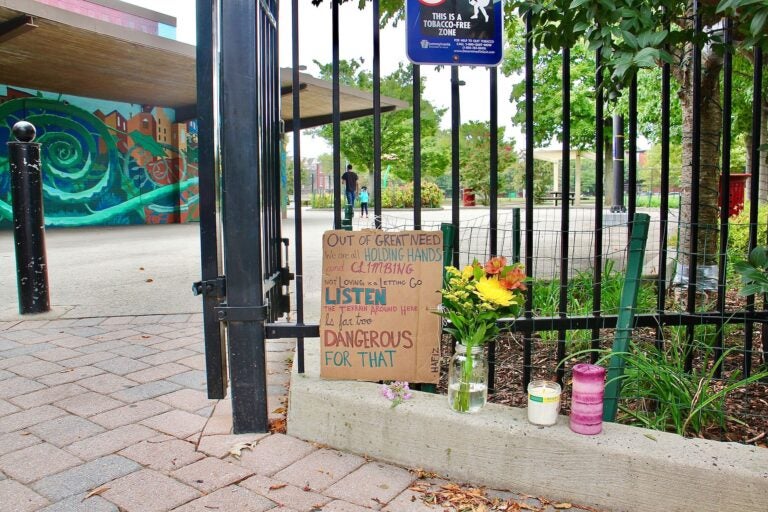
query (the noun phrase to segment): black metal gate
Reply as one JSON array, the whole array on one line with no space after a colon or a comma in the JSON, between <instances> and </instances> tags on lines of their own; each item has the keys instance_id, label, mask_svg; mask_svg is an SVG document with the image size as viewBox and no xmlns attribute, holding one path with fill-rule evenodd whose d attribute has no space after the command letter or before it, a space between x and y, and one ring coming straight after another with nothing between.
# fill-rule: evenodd
<instances>
[{"instance_id":1,"label":"black metal gate","mask_svg":"<svg viewBox=\"0 0 768 512\"><path fill-rule=\"evenodd\" d=\"M197 289L203 294L209 398L225 396L228 359L235 432L267 430L265 340L269 338L297 338L298 372L304 372L303 339L320 335L318 324L304 324L304 282L300 166L300 142L299 15L316 8L306 2L292 1L292 20L283 20L282 30L290 26L293 36L293 123L296 323L275 322L288 308L288 287L291 276L282 258L282 248L287 246L280 228L280 90L277 55L277 0L226 0L198 0L198 111L200 142L202 277ZM572 228L570 160L571 101L570 48L562 48L562 170L558 190L562 201L557 217L559 298L555 315L536 315L533 285L528 289L524 315L514 325L524 338L523 384L531 380L533 342L538 331L556 331L558 361L566 357L566 332L574 330L591 330L594 349L602 331L616 326L617 315L603 312L601 298L604 262L604 121L603 72L596 52L595 91L594 134L596 186L591 241L593 292L591 314L576 315L569 311L568 298L572 248L569 244ZM713 226L698 225L698 189L694 185L687 208L691 208L691 243L681 251L694 256L687 268L685 311L670 311L666 305L670 282L665 263L669 255L670 99L670 65L662 68L661 110L661 204L658 210L659 231L656 246L661 263L655 276L656 310L636 317L636 326L657 328L659 344L663 325L684 325L692 338L694 326L717 325L716 354L723 351L723 323L744 323L743 374L750 374L753 363L753 323L768 321L767 311L756 311L754 295L744 311L725 311L729 194L722 195L719 231L720 249L714 308L704 311L697 307L698 260L706 255L698 254L698 237ZM534 165L534 65L531 15L526 16L525 79L525 148L524 261L529 277L536 264ZM374 150L373 167L375 227L382 228L381 173L380 13L378 1L372 1ZM339 2L332 1L322 5L331 12L333 60L333 136L334 228L341 228L340 172ZM451 223L461 231L459 152L460 102L460 67L450 68L452 146L451 151ZM421 186L420 67L413 65L414 229L422 229ZM637 79L628 88L628 219L638 210L634 193L637 185ZM489 179L492 191L499 185L497 132L498 118L497 70L490 68L489 116L491 140ZM748 247L757 245L758 218L759 150L753 144ZM758 47L752 56L755 88L752 137L760 140L763 56ZM499 253L500 214L496 196L491 194L486 255ZM730 134L732 69L724 66L723 133ZM694 125L692 175L697 184L702 129ZM722 168L723 186L728 191L730 171L730 138L724 135ZM700 93L702 69L693 66L693 97ZM460 238L455 237L452 263L460 264ZM765 359L766 343L759 358Z\"/></svg>"},{"instance_id":2,"label":"black metal gate","mask_svg":"<svg viewBox=\"0 0 768 512\"><path fill-rule=\"evenodd\" d=\"M282 260L284 240L280 229L280 89L277 56L277 0L235 0L223 2L199 0L198 5L198 116L200 140L200 164L202 281L194 286L204 299L204 322L209 398L224 398L229 376L235 433L267 430L267 405L265 339L265 322L275 320L289 309L287 286L290 275Z\"/></svg>"}]
</instances>

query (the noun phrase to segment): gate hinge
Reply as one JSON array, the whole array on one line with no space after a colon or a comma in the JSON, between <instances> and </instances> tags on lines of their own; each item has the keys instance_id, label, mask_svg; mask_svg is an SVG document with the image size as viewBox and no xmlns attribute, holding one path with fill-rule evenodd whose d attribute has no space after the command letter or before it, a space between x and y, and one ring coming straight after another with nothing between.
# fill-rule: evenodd
<instances>
[{"instance_id":1,"label":"gate hinge","mask_svg":"<svg viewBox=\"0 0 768 512\"><path fill-rule=\"evenodd\" d=\"M201 295L206 296L212 296L216 298L224 298L226 295L226 279L224 276L220 276L214 279L194 282L192 286L192 291L195 296Z\"/></svg>"},{"instance_id":2,"label":"gate hinge","mask_svg":"<svg viewBox=\"0 0 768 512\"><path fill-rule=\"evenodd\" d=\"M267 305L259 306L231 307L224 303L222 305L214 308L218 321L262 321L267 319Z\"/></svg>"},{"instance_id":3,"label":"gate hinge","mask_svg":"<svg viewBox=\"0 0 768 512\"><path fill-rule=\"evenodd\" d=\"M285 286L289 285L291 280L295 279L295 274L291 272L289 268L285 267L281 267L279 273L279 283L281 286Z\"/></svg>"}]
</instances>

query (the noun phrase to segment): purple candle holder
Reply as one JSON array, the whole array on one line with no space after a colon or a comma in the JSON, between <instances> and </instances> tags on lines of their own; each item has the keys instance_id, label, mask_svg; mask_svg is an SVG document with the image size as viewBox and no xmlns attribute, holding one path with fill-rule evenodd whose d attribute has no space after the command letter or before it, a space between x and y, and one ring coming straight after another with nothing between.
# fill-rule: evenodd
<instances>
[{"instance_id":1,"label":"purple candle holder","mask_svg":"<svg viewBox=\"0 0 768 512\"><path fill-rule=\"evenodd\" d=\"M570 419L570 429L578 434L591 435L599 434L602 429L603 398L604 392L604 382L606 371L602 366L581 363L574 366L572 370L572 395Z\"/></svg>"}]
</instances>

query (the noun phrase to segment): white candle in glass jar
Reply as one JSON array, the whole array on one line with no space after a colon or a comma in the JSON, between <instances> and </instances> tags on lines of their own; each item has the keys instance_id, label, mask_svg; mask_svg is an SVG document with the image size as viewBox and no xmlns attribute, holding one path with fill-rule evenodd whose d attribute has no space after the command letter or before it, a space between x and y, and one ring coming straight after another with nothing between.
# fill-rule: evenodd
<instances>
[{"instance_id":1,"label":"white candle in glass jar","mask_svg":"<svg viewBox=\"0 0 768 512\"><path fill-rule=\"evenodd\" d=\"M542 426L550 426L556 423L560 407L560 401L561 389L560 385L556 382L544 380L534 380L529 383L528 388L528 419L530 423Z\"/></svg>"}]
</instances>

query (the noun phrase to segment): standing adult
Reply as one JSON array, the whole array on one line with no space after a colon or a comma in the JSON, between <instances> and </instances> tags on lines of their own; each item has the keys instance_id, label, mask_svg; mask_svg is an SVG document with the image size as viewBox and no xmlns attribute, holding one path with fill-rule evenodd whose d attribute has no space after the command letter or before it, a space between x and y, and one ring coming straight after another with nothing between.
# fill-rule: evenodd
<instances>
[{"instance_id":1,"label":"standing adult","mask_svg":"<svg viewBox=\"0 0 768 512\"><path fill-rule=\"evenodd\" d=\"M352 169L352 165L348 163L346 171L341 177L341 179L345 184L345 191L347 204L354 207L354 203L356 195L357 190L358 176Z\"/></svg>"}]
</instances>

